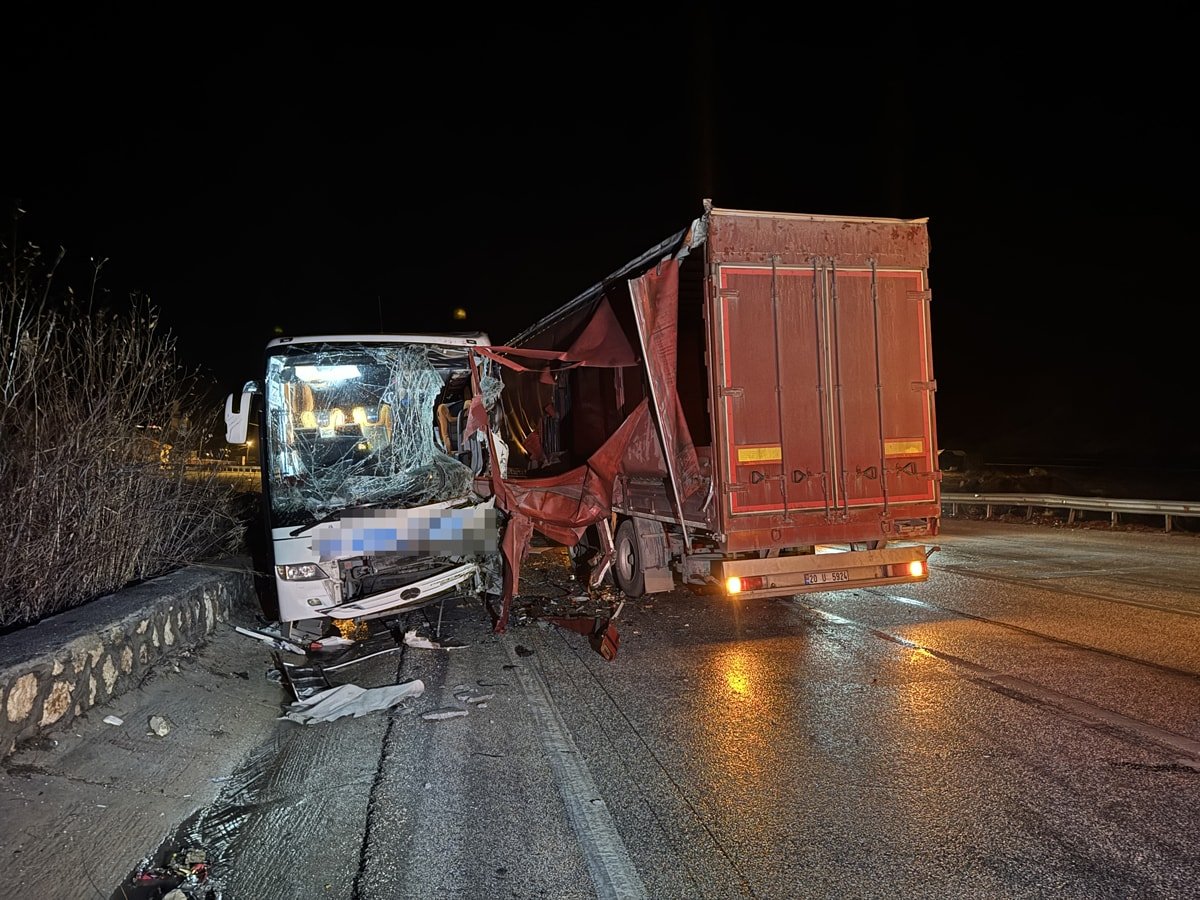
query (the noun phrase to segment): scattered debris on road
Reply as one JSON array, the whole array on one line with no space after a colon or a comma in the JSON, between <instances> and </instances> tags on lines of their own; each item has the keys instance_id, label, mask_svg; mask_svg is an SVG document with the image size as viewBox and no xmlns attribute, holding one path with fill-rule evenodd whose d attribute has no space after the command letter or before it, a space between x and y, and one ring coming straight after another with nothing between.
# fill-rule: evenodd
<instances>
[{"instance_id":1,"label":"scattered debris on road","mask_svg":"<svg viewBox=\"0 0 1200 900\"><path fill-rule=\"evenodd\" d=\"M564 548L546 548L544 552L524 564L522 579L523 594L513 600L512 623L517 626L546 623L586 636L594 650L607 660L615 659L621 637L613 624L624 606L625 597L606 581L594 587L586 586L586 594L580 590L584 586L570 571L570 563ZM523 647L517 646L518 655L528 655Z\"/></svg>"},{"instance_id":2,"label":"scattered debris on road","mask_svg":"<svg viewBox=\"0 0 1200 900\"><path fill-rule=\"evenodd\" d=\"M606 660L610 661L615 658L619 647L619 634L613 624L625 605L622 600L610 617L563 616L543 616L542 620L556 626L588 637L590 646Z\"/></svg>"},{"instance_id":3,"label":"scattered debris on road","mask_svg":"<svg viewBox=\"0 0 1200 900\"><path fill-rule=\"evenodd\" d=\"M123 719L115 715L110 715L103 719L103 723L115 726L121 726L125 723Z\"/></svg>"},{"instance_id":4,"label":"scattered debris on road","mask_svg":"<svg viewBox=\"0 0 1200 900\"><path fill-rule=\"evenodd\" d=\"M456 700L470 704L478 704L483 703L494 698L496 694L492 693L481 694L472 689L458 689L454 695Z\"/></svg>"},{"instance_id":5,"label":"scattered debris on road","mask_svg":"<svg viewBox=\"0 0 1200 900\"><path fill-rule=\"evenodd\" d=\"M165 716L150 716L149 725L151 732L160 737L164 737L172 730L172 724Z\"/></svg>"}]
</instances>

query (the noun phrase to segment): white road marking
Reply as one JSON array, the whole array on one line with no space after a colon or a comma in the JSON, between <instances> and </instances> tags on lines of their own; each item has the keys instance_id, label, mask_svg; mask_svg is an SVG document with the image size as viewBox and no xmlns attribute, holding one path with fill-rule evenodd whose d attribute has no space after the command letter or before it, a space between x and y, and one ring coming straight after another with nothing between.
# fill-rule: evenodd
<instances>
[{"instance_id":1,"label":"white road marking","mask_svg":"<svg viewBox=\"0 0 1200 900\"><path fill-rule=\"evenodd\" d=\"M514 667L513 671L529 703L538 727L538 734L556 778L567 813L578 840L599 898L618 900L648 898L647 892L585 762L551 696L549 690L536 665L528 658L517 657L512 639L503 639L502 643Z\"/></svg>"}]
</instances>

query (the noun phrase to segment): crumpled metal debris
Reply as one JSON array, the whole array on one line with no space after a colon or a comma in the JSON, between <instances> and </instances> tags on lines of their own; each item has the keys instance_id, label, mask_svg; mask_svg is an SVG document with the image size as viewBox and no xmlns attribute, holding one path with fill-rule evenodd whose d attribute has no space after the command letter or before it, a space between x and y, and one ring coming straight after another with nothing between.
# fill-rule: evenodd
<instances>
[{"instance_id":1,"label":"crumpled metal debris","mask_svg":"<svg viewBox=\"0 0 1200 900\"><path fill-rule=\"evenodd\" d=\"M184 847L171 854L167 861L158 865L147 857L134 871L127 884L119 888L119 896L134 898L161 898L165 900L194 900L198 898L216 898L221 895L211 887L208 854L204 849L196 847Z\"/></svg>"},{"instance_id":2,"label":"crumpled metal debris","mask_svg":"<svg viewBox=\"0 0 1200 900\"><path fill-rule=\"evenodd\" d=\"M418 679L399 684L367 689L353 684L345 684L312 694L290 705L287 712L281 718L303 724L326 722L349 716L357 717L390 708L411 697L419 697L424 691L424 682Z\"/></svg>"},{"instance_id":3,"label":"crumpled metal debris","mask_svg":"<svg viewBox=\"0 0 1200 900\"><path fill-rule=\"evenodd\" d=\"M404 635L404 643L411 647L423 649L440 649L449 650L466 648L468 644L452 639L437 641L418 634L417 629L413 628L406 631Z\"/></svg>"}]
</instances>

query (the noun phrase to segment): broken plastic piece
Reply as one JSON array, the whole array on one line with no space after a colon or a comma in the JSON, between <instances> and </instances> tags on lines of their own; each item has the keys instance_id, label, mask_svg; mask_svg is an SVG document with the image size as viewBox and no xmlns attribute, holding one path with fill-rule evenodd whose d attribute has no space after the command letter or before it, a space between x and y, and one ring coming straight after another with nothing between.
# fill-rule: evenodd
<instances>
[{"instance_id":1,"label":"broken plastic piece","mask_svg":"<svg viewBox=\"0 0 1200 900\"><path fill-rule=\"evenodd\" d=\"M285 639L276 637L247 629L239 626L235 626L235 631L242 634L256 639L262 641L277 650L282 650L303 656L306 655L306 651L298 645Z\"/></svg>"},{"instance_id":2,"label":"broken plastic piece","mask_svg":"<svg viewBox=\"0 0 1200 900\"><path fill-rule=\"evenodd\" d=\"M112 715L104 717L103 723L116 726L120 726L124 724L124 720L118 716Z\"/></svg>"},{"instance_id":3,"label":"broken plastic piece","mask_svg":"<svg viewBox=\"0 0 1200 900\"><path fill-rule=\"evenodd\" d=\"M448 650L465 648L469 645L459 641L453 640L434 641L418 634L416 629L409 629L404 636L404 643L409 646L422 649L441 649Z\"/></svg>"},{"instance_id":4,"label":"broken plastic piece","mask_svg":"<svg viewBox=\"0 0 1200 900\"><path fill-rule=\"evenodd\" d=\"M620 637L616 627L612 624L622 609L619 605L615 613L609 618L589 617L572 617L550 616L542 617L544 621L573 632L586 636L591 647L607 661L614 659L619 648ZM519 655L522 648L518 647L517 651Z\"/></svg>"},{"instance_id":5,"label":"broken plastic piece","mask_svg":"<svg viewBox=\"0 0 1200 900\"><path fill-rule=\"evenodd\" d=\"M420 717L425 720L434 721L467 716L469 711L465 708L451 707L444 707L425 712Z\"/></svg>"},{"instance_id":6,"label":"broken plastic piece","mask_svg":"<svg viewBox=\"0 0 1200 900\"><path fill-rule=\"evenodd\" d=\"M333 687L326 678L324 671L321 666L296 666L285 664L277 652L272 654L276 667L279 682L287 687L298 701L312 696L316 693Z\"/></svg>"},{"instance_id":7,"label":"broken plastic piece","mask_svg":"<svg viewBox=\"0 0 1200 900\"><path fill-rule=\"evenodd\" d=\"M494 693L480 694L471 689L460 691L455 693L455 699L470 704L475 704L492 699L495 695Z\"/></svg>"},{"instance_id":8,"label":"broken plastic piece","mask_svg":"<svg viewBox=\"0 0 1200 900\"><path fill-rule=\"evenodd\" d=\"M356 641L339 635L327 637L310 643L307 648L312 651L321 651L347 647L355 645Z\"/></svg>"},{"instance_id":9,"label":"broken plastic piece","mask_svg":"<svg viewBox=\"0 0 1200 900\"><path fill-rule=\"evenodd\" d=\"M150 716L149 722L149 726L152 732L160 737L166 736L171 730L172 726L169 720L162 716Z\"/></svg>"}]
</instances>

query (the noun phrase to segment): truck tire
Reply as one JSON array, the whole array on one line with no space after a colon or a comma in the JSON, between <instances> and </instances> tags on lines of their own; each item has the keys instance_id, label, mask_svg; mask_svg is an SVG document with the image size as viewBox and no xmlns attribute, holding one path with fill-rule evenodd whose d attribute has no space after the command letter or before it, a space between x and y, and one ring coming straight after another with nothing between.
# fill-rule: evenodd
<instances>
[{"instance_id":1,"label":"truck tire","mask_svg":"<svg viewBox=\"0 0 1200 900\"><path fill-rule=\"evenodd\" d=\"M631 598L639 598L645 594L645 580L639 540L634 522L630 519L624 519L618 527L614 540L614 556L612 570L617 585L624 594Z\"/></svg>"}]
</instances>

